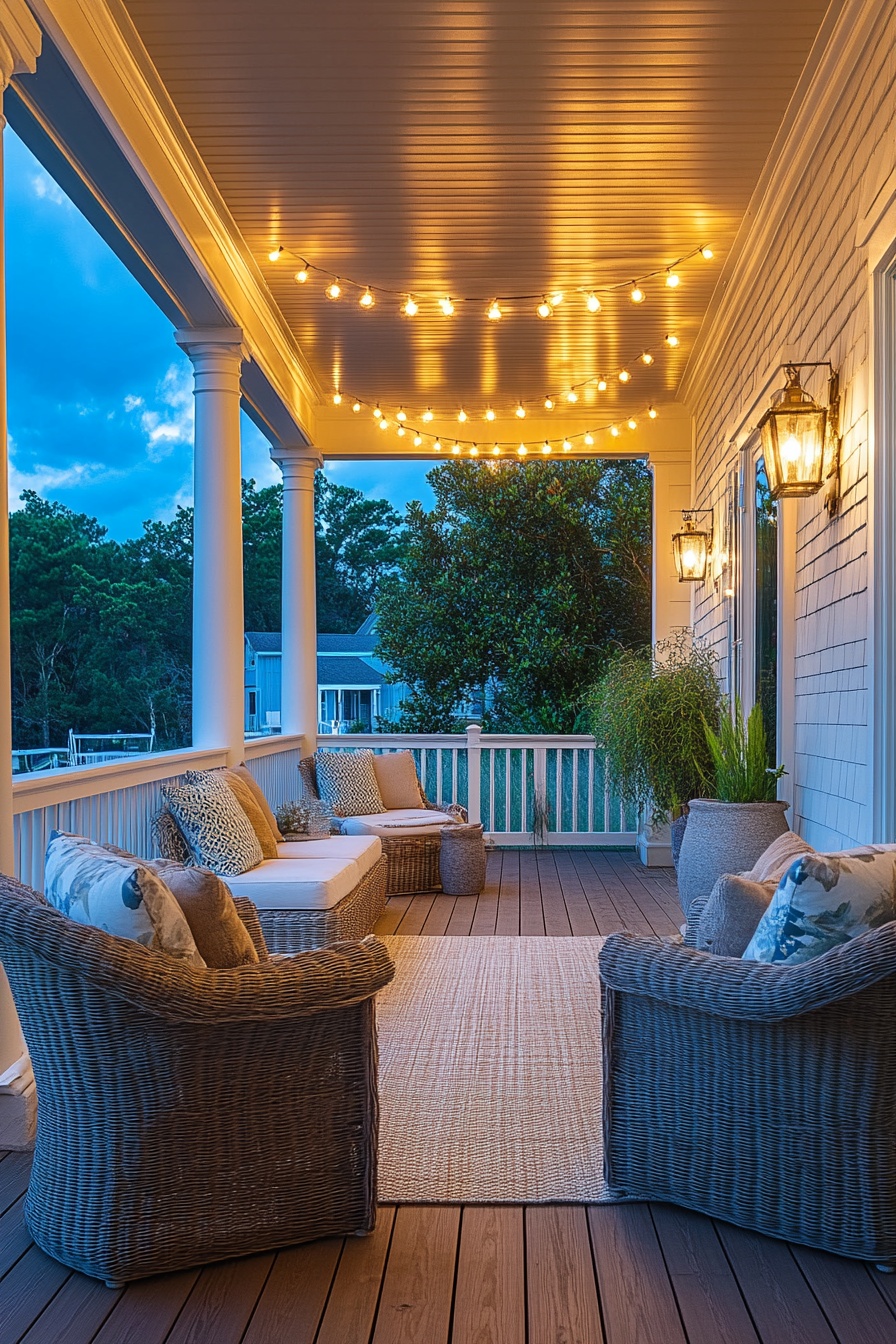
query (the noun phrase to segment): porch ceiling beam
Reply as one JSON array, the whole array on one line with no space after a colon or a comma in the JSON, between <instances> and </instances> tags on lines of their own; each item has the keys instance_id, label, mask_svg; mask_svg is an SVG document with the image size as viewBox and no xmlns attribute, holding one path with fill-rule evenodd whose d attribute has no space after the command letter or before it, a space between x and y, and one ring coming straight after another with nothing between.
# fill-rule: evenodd
<instances>
[{"instance_id":1,"label":"porch ceiling beam","mask_svg":"<svg viewBox=\"0 0 896 1344\"><path fill-rule=\"evenodd\" d=\"M243 397L247 411L269 437L311 441L320 389L210 174L202 162L123 5L116 0L33 0L32 7L45 33L45 52L35 73L16 78L10 121L177 326L233 326L241 329L249 358L243 372Z\"/></svg>"}]
</instances>

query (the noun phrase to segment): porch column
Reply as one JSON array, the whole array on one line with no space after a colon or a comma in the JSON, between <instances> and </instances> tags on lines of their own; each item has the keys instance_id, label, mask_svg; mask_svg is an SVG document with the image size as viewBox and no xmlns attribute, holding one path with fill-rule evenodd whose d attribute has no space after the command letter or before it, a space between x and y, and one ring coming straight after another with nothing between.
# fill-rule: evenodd
<instances>
[{"instance_id":1,"label":"porch column","mask_svg":"<svg viewBox=\"0 0 896 1344\"><path fill-rule=\"evenodd\" d=\"M0 496L3 506L0 510L0 871L14 876L12 764L9 547L5 289L2 135L6 122L0 110ZM0 1147L21 1149L31 1145L36 1119L36 1094L31 1066L8 983L0 968ZM5 0L0 12L0 99L14 73L34 72L41 45L41 32L24 0Z\"/></svg>"},{"instance_id":2,"label":"porch column","mask_svg":"<svg viewBox=\"0 0 896 1344\"><path fill-rule=\"evenodd\" d=\"M672 554L672 535L682 528L682 512L691 506L691 457L664 457L650 462L653 478L653 532L652 639L654 643L668 637L675 629L692 625L691 598L691 583L679 583Z\"/></svg>"},{"instance_id":3,"label":"porch column","mask_svg":"<svg viewBox=\"0 0 896 1344\"><path fill-rule=\"evenodd\" d=\"M244 354L241 330L233 328L179 330L174 337L193 363L195 407L193 578L192 739L193 747L226 749L231 764L241 761L244 747L244 627L240 437L240 375Z\"/></svg>"},{"instance_id":4,"label":"porch column","mask_svg":"<svg viewBox=\"0 0 896 1344\"><path fill-rule=\"evenodd\" d=\"M271 456L281 468L283 479L283 525L281 705L281 730L284 735L300 735L305 739L303 749L308 754L316 749L318 718L316 590L314 505L314 482L316 470L322 466L322 455L310 445L281 445L272 446Z\"/></svg>"}]
</instances>

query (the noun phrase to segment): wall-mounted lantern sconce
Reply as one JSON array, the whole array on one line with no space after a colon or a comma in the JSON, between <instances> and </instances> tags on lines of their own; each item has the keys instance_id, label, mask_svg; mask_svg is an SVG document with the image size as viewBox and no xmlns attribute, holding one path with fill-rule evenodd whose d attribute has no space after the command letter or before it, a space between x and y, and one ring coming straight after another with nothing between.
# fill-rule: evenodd
<instances>
[{"instance_id":1,"label":"wall-mounted lantern sconce","mask_svg":"<svg viewBox=\"0 0 896 1344\"><path fill-rule=\"evenodd\" d=\"M699 582L705 580L709 558L712 548L712 531L698 528L695 517L709 511L689 510L683 512L683 530L674 534L672 540L673 555L679 582Z\"/></svg>"},{"instance_id":2,"label":"wall-mounted lantern sconce","mask_svg":"<svg viewBox=\"0 0 896 1344\"><path fill-rule=\"evenodd\" d=\"M825 505L831 513L836 511L838 495L839 447L839 396L838 377L829 363L789 364L783 367L787 377L787 384L760 422L759 429L771 496L773 500L814 495L828 481L834 480L828 490ZM826 367L830 370L828 407L821 407L801 386L800 369Z\"/></svg>"}]
</instances>

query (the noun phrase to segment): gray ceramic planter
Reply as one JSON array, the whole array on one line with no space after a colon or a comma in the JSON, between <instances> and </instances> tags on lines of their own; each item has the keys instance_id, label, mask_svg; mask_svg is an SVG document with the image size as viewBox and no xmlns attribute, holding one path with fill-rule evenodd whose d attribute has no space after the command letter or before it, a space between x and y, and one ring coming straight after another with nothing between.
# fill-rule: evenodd
<instances>
[{"instance_id":1,"label":"gray ceramic planter","mask_svg":"<svg viewBox=\"0 0 896 1344\"><path fill-rule=\"evenodd\" d=\"M771 842L789 829L784 814L789 804L782 801L746 803L730 803L696 798L690 802L687 823L678 860L678 883L681 905L686 917L693 899L708 895L720 875L750 870Z\"/></svg>"}]
</instances>

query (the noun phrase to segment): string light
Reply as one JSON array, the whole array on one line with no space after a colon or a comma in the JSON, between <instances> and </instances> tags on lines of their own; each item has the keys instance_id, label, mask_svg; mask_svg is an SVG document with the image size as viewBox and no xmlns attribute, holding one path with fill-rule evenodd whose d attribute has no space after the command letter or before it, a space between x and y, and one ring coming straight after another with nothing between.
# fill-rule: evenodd
<instances>
[{"instance_id":1,"label":"string light","mask_svg":"<svg viewBox=\"0 0 896 1344\"><path fill-rule=\"evenodd\" d=\"M479 450L477 444L474 443L470 449L470 456L476 458L479 454Z\"/></svg>"},{"instance_id":2,"label":"string light","mask_svg":"<svg viewBox=\"0 0 896 1344\"><path fill-rule=\"evenodd\" d=\"M399 425L397 429L397 437L404 437L406 432L403 426Z\"/></svg>"},{"instance_id":3,"label":"string light","mask_svg":"<svg viewBox=\"0 0 896 1344\"><path fill-rule=\"evenodd\" d=\"M384 417L378 421L379 427L382 431L388 428L388 420Z\"/></svg>"},{"instance_id":4,"label":"string light","mask_svg":"<svg viewBox=\"0 0 896 1344\"><path fill-rule=\"evenodd\" d=\"M465 423L468 418L467 414L462 407L458 413L457 418L459 423Z\"/></svg>"},{"instance_id":5,"label":"string light","mask_svg":"<svg viewBox=\"0 0 896 1344\"><path fill-rule=\"evenodd\" d=\"M496 418L496 412L490 407L488 407L485 412L485 416L484 417L486 421L493 422Z\"/></svg>"},{"instance_id":6,"label":"string light","mask_svg":"<svg viewBox=\"0 0 896 1344\"><path fill-rule=\"evenodd\" d=\"M658 414L656 410L653 406L649 406L647 414L650 419L656 419Z\"/></svg>"},{"instance_id":7,"label":"string light","mask_svg":"<svg viewBox=\"0 0 896 1344\"><path fill-rule=\"evenodd\" d=\"M421 417L423 421L427 423L431 422L434 418L434 414L431 408L429 406L423 413Z\"/></svg>"},{"instance_id":8,"label":"string light","mask_svg":"<svg viewBox=\"0 0 896 1344\"><path fill-rule=\"evenodd\" d=\"M597 384L597 389L599 392L603 392L607 390L607 380L603 377L599 377Z\"/></svg>"},{"instance_id":9,"label":"string light","mask_svg":"<svg viewBox=\"0 0 896 1344\"><path fill-rule=\"evenodd\" d=\"M459 442L455 442L452 447L452 453L455 455L459 455L461 451L461 447Z\"/></svg>"},{"instance_id":10,"label":"string light","mask_svg":"<svg viewBox=\"0 0 896 1344\"><path fill-rule=\"evenodd\" d=\"M544 455L550 454L552 450L550 442L545 441L543 445L541 450Z\"/></svg>"},{"instance_id":11,"label":"string light","mask_svg":"<svg viewBox=\"0 0 896 1344\"><path fill-rule=\"evenodd\" d=\"M516 408L515 413L518 419L519 417L521 419L526 417L526 411L524 406L522 402L519 402Z\"/></svg>"},{"instance_id":12,"label":"string light","mask_svg":"<svg viewBox=\"0 0 896 1344\"><path fill-rule=\"evenodd\" d=\"M333 404L337 406L342 403L342 395L339 391L335 391L332 398Z\"/></svg>"},{"instance_id":13,"label":"string light","mask_svg":"<svg viewBox=\"0 0 896 1344\"><path fill-rule=\"evenodd\" d=\"M610 432L613 437L618 437L620 432L618 426L614 424L610 428Z\"/></svg>"},{"instance_id":14,"label":"string light","mask_svg":"<svg viewBox=\"0 0 896 1344\"><path fill-rule=\"evenodd\" d=\"M527 456L528 450L527 446L525 443L521 443L517 449L517 454L521 457Z\"/></svg>"},{"instance_id":15,"label":"string light","mask_svg":"<svg viewBox=\"0 0 896 1344\"><path fill-rule=\"evenodd\" d=\"M572 443L568 440L564 440L562 444L562 450L565 452L570 452L572 449Z\"/></svg>"},{"instance_id":16,"label":"string light","mask_svg":"<svg viewBox=\"0 0 896 1344\"><path fill-rule=\"evenodd\" d=\"M583 441L586 446L593 446L594 442L594 438L590 431L584 434Z\"/></svg>"},{"instance_id":17,"label":"string light","mask_svg":"<svg viewBox=\"0 0 896 1344\"><path fill-rule=\"evenodd\" d=\"M575 388L571 388L566 395L567 402L571 404L577 404L579 397Z\"/></svg>"},{"instance_id":18,"label":"string light","mask_svg":"<svg viewBox=\"0 0 896 1344\"><path fill-rule=\"evenodd\" d=\"M373 414L376 419L382 417L383 413L379 406L378 402L373 410Z\"/></svg>"},{"instance_id":19,"label":"string light","mask_svg":"<svg viewBox=\"0 0 896 1344\"><path fill-rule=\"evenodd\" d=\"M414 438L414 446L417 447L421 446L423 442L422 435L416 434Z\"/></svg>"},{"instance_id":20,"label":"string light","mask_svg":"<svg viewBox=\"0 0 896 1344\"><path fill-rule=\"evenodd\" d=\"M442 446L441 442L438 438L434 441L433 448L435 452L442 452Z\"/></svg>"},{"instance_id":21,"label":"string light","mask_svg":"<svg viewBox=\"0 0 896 1344\"><path fill-rule=\"evenodd\" d=\"M679 336L672 334L667 334L664 338L666 344L671 348L677 348L680 343Z\"/></svg>"},{"instance_id":22,"label":"string light","mask_svg":"<svg viewBox=\"0 0 896 1344\"><path fill-rule=\"evenodd\" d=\"M649 366L654 363L654 355L648 351L644 351L640 356L640 360L644 365Z\"/></svg>"},{"instance_id":23,"label":"string light","mask_svg":"<svg viewBox=\"0 0 896 1344\"><path fill-rule=\"evenodd\" d=\"M404 411L403 407L399 407L395 418L401 422L404 422L407 418L406 412Z\"/></svg>"},{"instance_id":24,"label":"string light","mask_svg":"<svg viewBox=\"0 0 896 1344\"><path fill-rule=\"evenodd\" d=\"M494 457L500 456L501 451L497 442L493 446L491 452Z\"/></svg>"},{"instance_id":25,"label":"string light","mask_svg":"<svg viewBox=\"0 0 896 1344\"><path fill-rule=\"evenodd\" d=\"M358 413L361 411L362 407L360 402L356 400L352 405L352 409L354 413Z\"/></svg>"},{"instance_id":26,"label":"string light","mask_svg":"<svg viewBox=\"0 0 896 1344\"><path fill-rule=\"evenodd\" d=\"M544 408L549 411L553 409L555 404L553 400L550 396L546 396L544 400Z\"/></svg>"},{"instance_id":27,"label":"string light","mask_svg":"<svg viewBox=\"0 0 896 1344\"><path fill-rule=\"evenodd\" d=\"M623 368L618 375L619 381L623 383L627 383L631 378L631 374L627 369Z\"/></svg>"},{"instance_id":28,"label":"string light","mask_svg":"<svg viewBox=\"0 0 896 1344\"><path fill-rule=\"evenodd\" d=\"M633 418L628 420L628 428L631 430L635 430L637 427L637 421Z\"/></svg>"},{"instance_id":29,"label":"string light","mask_svg":"<svg viewBox=\"0 0 896 1344\"><path fill-rule=\"evenodd\" d=\"M410 317L418 315L421 301L435 302L445 316L455 315L456 303L447 295L417 295L378 284L372 285L352 279L342 279L325 268L310 262L300 254L281 244L267 252L268 261L275 263L285 256L293 257L298 265L295 275L296 283L305 284L313 271L325 278L327 296L336 300L343 294L343 284L359 294L358 304L365 309L374 308L377 294L394 295L399 302L404 297L400 310ZM710 245L702 245L674 260L628 281L572 286L570 290L583 297L588 313L602 312L601 294L611 295L627 289L634 303L643 302L646 296L643 286L654 278L663 277L668 288L676 288L680 282L679 268L698 255L709 261L714 257ZM524 301L542 299L536 310L540 317L548 318L565 297L564 289L558 287L541 292L504 296L504 300ZM463 296L458 302L483 303L485 316L490 320L498 320L505 315L501 295L491 297Z\"/></svg>"}]
</instances>

